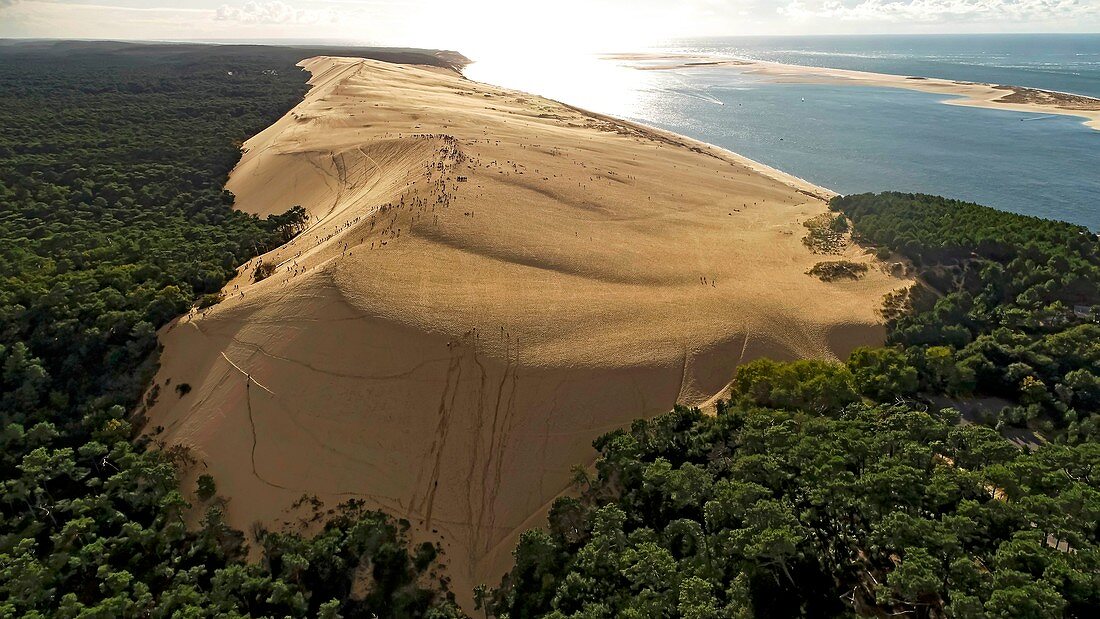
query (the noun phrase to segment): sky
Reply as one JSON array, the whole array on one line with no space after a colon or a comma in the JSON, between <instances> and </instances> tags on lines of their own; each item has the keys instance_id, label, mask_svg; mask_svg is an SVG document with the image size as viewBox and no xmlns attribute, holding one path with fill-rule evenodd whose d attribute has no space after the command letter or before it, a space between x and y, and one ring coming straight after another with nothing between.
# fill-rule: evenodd
<instances>
[{"instance_id":1,"label":"sky","mask_svg":"<svg viewBox=\"0 0 1100 619\"><path fill-rule=\"evenodd\" d=\"M234 40L267 41L290 38L299 41L456 49L474 58L480 51L543 47L566 47L574 51L622 51L660 44L677 37L700 36L791 34L1057 32L1100 32L1100 0L543 0L535 3L521 0L0 0L0 37L147 40Z\"/></svg>"}]
</instances>

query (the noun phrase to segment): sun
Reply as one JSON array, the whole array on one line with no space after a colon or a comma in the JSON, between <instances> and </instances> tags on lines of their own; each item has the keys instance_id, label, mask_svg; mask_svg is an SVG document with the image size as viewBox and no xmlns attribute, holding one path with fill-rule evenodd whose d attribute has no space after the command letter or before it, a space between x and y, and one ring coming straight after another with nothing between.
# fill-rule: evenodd
<instances>
[{"instance_id":1,"label":"sun","mask_svg":"<svg viewBox=\"0 0 1100 619\"><path fill-rule=\"evenodd\" d=\"M448 0L426 0L414 39L436 47L445 46L459 51L474 59L509 53L526 55L543 54L580 55L600 52L631 51L650 45L668 36L673 24L664 19L664 8L660 14L605 1L565 0L533 6L527 3L498 0L471 0L457 4Z\"/></svg>"}]
</instances>

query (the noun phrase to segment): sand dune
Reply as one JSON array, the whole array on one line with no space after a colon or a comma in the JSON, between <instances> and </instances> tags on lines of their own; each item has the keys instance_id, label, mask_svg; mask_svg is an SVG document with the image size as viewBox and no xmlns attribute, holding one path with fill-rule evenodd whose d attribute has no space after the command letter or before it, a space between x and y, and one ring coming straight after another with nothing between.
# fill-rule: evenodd
<instances>
[{"instance_id":1,"label":"sand dune","mask_svg":"<svg viewBox=\"0 0 1100 619\"><path fill-rule=\"evenodd\" d=\"M970 107L1074 116L1084 119L1084 125L1100 131L1100 99L1076 94L1018 86L958 81L938 78L900 75L721 57L672 54L617 54L606 56L607 59L643 63L636 67L645 70L664 70L686 68L731 67L781 82L804 83L830 83L897 88L951 96L943 103Z\"/></svg>"},{"instance_id":2,"label":"sand dune","mask_svg":"<svg viewBox=\"0 0 1100 619\"><path fill-rule=\"evenodd\" d=\"M571 465L592 460L591 439L638 417L709 399L726 386L738 362L764 356L833 358L883 337L875 312L884 293L905 284L875 269L862 281L825 284L804 273L820 259L802 246L803 220L826 211L821 190L700 143L591 114L533 96L475 83L447 71L323 56L305 61L314 88L292 112L251 140L229 183L240 209L265 216L301 203L312 214L310 229L261 260L279 265L274 275L253 283L254 260L226 287L227 299L204 313L184 317L162 331L161 399L149 412L148 428L168 443L188 446L228 499L230 523L246 529L256 521L275 527L301 515L289 506L306 492L329 504L356 497L410 520L419 539L441 539L456 592L468 604L473 584L499 582L519 531L541 524L549 503L568 486ZM181 398L171 390L183 382L193 389ZM857 247L847 257L868 260Z\"/></svg>"}]
</instances>

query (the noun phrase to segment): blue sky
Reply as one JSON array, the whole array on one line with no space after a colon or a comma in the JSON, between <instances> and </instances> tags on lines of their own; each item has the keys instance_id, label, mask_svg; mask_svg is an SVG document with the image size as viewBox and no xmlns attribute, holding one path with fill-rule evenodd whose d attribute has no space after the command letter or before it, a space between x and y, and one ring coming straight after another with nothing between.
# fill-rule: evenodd
<instances>
[{"instance_id":1,"label":"blue sky","mask_svg":"<svg viewBox=\"0 0 1100 619\"><path fill-rule=\"evenodd\" d=\"M1008 32L1100 32L1100 0L545 0L541 2L493 0L0 0L0 37L103 38L173 40L220 39L306 39L368 44L446 47L463 51L493 48L553 46L588 51L624 50L661 42L662 38L700 35Z\"/></svg>"}]
</instances>

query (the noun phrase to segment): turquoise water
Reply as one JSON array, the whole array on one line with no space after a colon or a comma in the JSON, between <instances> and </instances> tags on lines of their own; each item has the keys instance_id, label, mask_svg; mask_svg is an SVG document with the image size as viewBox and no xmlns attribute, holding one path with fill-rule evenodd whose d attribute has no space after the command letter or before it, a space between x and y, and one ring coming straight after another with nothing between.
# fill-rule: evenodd
<instances>
[{"instance_id":1,"label":"turquoise water","mask_svg":"<svg viewBox=\"0 0 1100 619\"><path fill-rule=\"evenodd\" d=\"M690 39L670 42L663 50L723 55L803 65L1035 87L1100 97L1100 34L988 34L984 35L964 35L765 37Z\"/></svg>"},{"instance_id":2,"label":"turquoise water","mask_svg":"<svg viewBox=\"0 0 1100 619\"><path fill-rule=\"evenodd\" d=\"M728 149L841 193L888 190L936 193L1016 212L1075 222L1100 231L1100 132L1084 126L1079 118L945 105L943 95L865 86L775 83L729 68L704 67L645 72L613 61L590 59L542 70L528 61L521 72L488 62L473 65L467 72L473 78L530 91L594 110L664 128ZM781 37L674 42L667 49L819 66L1029 86L1100 96L1100 35L1001 35L969 37Z\"/></svg>"},{"instance_id":3,"label":"turquoise water","mask_svg":"<svg viewBox=\"0 0 1100 619\"><path fill-rule=\"evenodd\" d=\"M940 95L894 89L829 85L768 83L725 69L694 69L667 76L658 71L657 84L665 89L631 118L713 143L842 193L891 190L937 193L1022 213L1069 221L1100 230L1100 132L1084 127L1078 118L1058 116L1029 120L1043 115L945 105Z\"/></svg>"}]
</instances>

